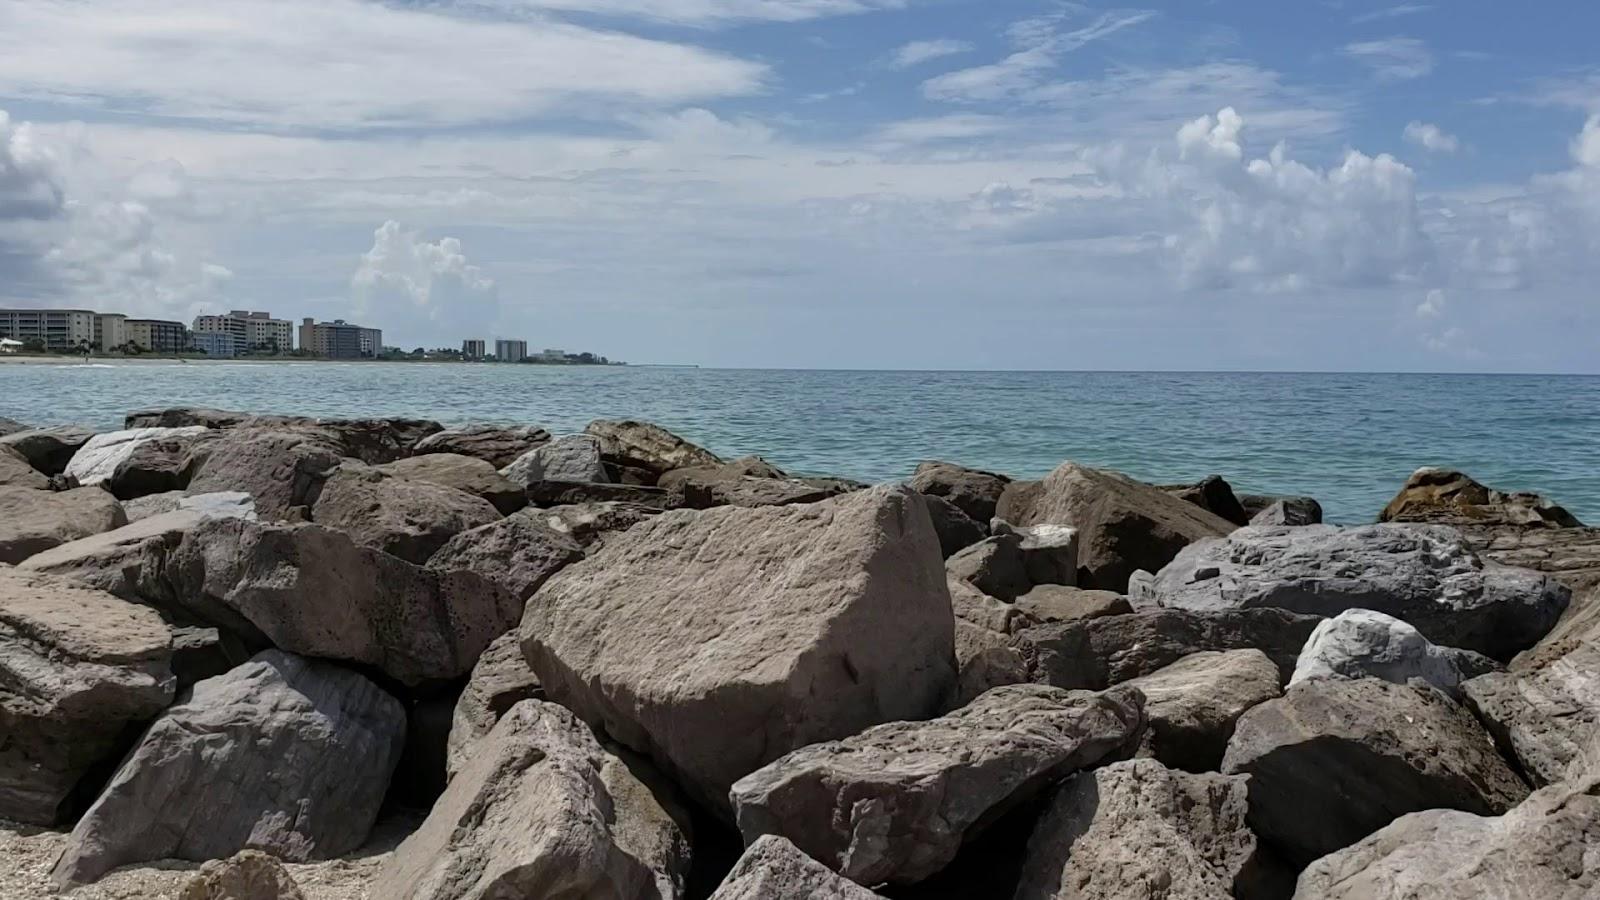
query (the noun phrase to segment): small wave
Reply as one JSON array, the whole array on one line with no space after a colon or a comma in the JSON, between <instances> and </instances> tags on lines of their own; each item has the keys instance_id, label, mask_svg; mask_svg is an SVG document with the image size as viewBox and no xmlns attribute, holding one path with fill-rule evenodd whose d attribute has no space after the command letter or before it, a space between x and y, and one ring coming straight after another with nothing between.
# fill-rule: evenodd
<instances>
[{"instance_id":1,"label":"small wave","mask_svg":"<svg viewBox=\"0 0 1600 900\"><path fill-rule=\"evenodd\" d=\"M52 368L63 369L81 369L85 368L104 369L113 369L118 367L112 364L98 363L77 363L73 364L61 364L49 366Z\"/></svg>"}]
</instances>

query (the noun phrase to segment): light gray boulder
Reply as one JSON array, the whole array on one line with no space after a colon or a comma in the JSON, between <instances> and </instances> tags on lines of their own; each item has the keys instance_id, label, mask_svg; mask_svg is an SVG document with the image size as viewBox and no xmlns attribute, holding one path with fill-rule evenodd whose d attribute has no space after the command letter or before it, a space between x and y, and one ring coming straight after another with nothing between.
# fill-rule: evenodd
<instances>
[{"instance_id":1,"label":"light gray boulder","mask_svg":"<svg viewBox=\"0 0 1600 900\"><path fill-rule=\"evenodd\" d=\"M849 738L800 748L737 781L730 792L741 832L748 843L765 834L782 835L812 857L860 884L913 883L931 876L954 859L964 839L1005 810L1035 795L1043 786L1070 773L1132 754L1144 725L1141 694L1124 686L1103 693L1071 692L1038 684L996 687L959 710L926 722L896 722L873 727Z\"/></svg>"},{"instance_id":2,"label":"light gray boulder","mask_svg":"<svg viewBox=\"0 0 1600 900\"><path fill-rule=\"evenodd\" d=\"M81 538L112 530L127 524L126 513L112 495L98 488L82 488L60 492L44 491L26 487L0 486L0 563L17 564L37 554Z\"/></svg>"},{"instance_id":3,"label":"light gray boulder","mask_svg":"<svg viewBox=\"0 0 1600 900\"><path fill-rule=\"evenodd\" d=\"M554 575L529 602L522 626L522 649L551 699L602 725L614 739L652 757L709 808L727 810L727 790L738 778L798 747L847 736L877 723L933 715L954 683L954 623L938 542L919 496L904 489L877 488L810 505L665 513L606 540L604 548Z\"/></svg>"},{"instance_id":4,"label":"light gray boulder","mask_svg":"<svg viewBox=\"0 0 1600 900\"><path fill-rule=\"evenodd\" d=\"M785 838L767 834L750 844L710 900L880 900L880 895L841 876L806 855Z\"/></svg>"},{"instance_id":5,"label":"light gray boulder","mask_svg":"<svg viewBox=\"0 0 1600 900\"><path fill-rule=\"evenodd\" d=\"M497 470L504 468L529 451L550 442L552 436L545 429L534 426L471 425L437 432L424 438L415 445L412 451L415 456L441 453L462 455L486 461Z\"/></svg>"},{"instance_id":6,"label":"light gray boulder","mask_svg":"<svg viewBox=\"0 0 1600 900\"><path fill-rule=\"evenodd\" d=\"M172 670L172 634L157 613L68 579L0 566L0 818L40 825L55 825L66 812L62 806L86 771L120 752L125 729L154 717L173 700L176 683Z\"/></svg>"},{"instance_id":7,"label":"light gray boulder","mask_svg":"<svg viewBox=\"0 0 1600 900\"><path fill-rule=\"evenodd\" d=\"M606 752L586 725L562 707L527 699L508 710L458 773L420 828L403 842L376 877L371 895L392 900L495 900L502 898L620 898L624 900L674 900L681 897L689 866L689 843L681 827L621 759Z\"/></svg>"},{"instance_id":8,"label":"light gray boulder","mask_svg":"<svg viewBox=\"0 0 1600 900\"><path fill-rule=\"evenodd\" d=\"M1034 586L1028 593L1016 598L1015 606L1040 622L1067 622L1133 613L1134 609L1126 597L1112 592L1091 590L1062 585L1043 584Z\"/></svg>"},{"instance_id":9,"label":"light gray boulder","mask_svg":"<svg viewBox=\"0 0 1600 900\"><path fill-rule=\"evenodd\" d=\"M73 831L51 877L61 888L91 882L117 866L154 859L220 860L244 849L261 849L290 861L328 859L351 851L365 843L404 743L405 713L400 703L363 676L329 663L313 661L272 650L223 675L203 681L153 723Z\"/></svg>"},{"instance_id":10,"label":"light gray boulder","mask_svg":"<svg viewBox=\"0 0 1600 900\"><path fill-rule=\"evenodd\" d=\"M19 451L5 446L0 446L0 485L38 490L49 490L51 486L50 479L35 469Z\"/></svg>"},{"instance_id":11,"label":"light gray boulder","mask_svg":"<svg viewBox=\"0 0 1600 900\"><path fill-rule=\"evenodd\" d=\"M518 632L512 631L493 642L478 660L454 708L447 745L446 773L452 779L473 756L476 747L508 710L523 700L542 699L543 693L537 677L522 656Z\"/></svg>"},{"instance_id":12,"label":"light gray boulder","mask_svg":"<svg viewBox=\"0 0 1600 900\"><path fill-rule=\"evenodd\" d=\"M95 432L86 428L68 425L33 429L16 432L0 437L0 447L8 447L18 452L37 470L48 477L62 474L75 453L94 436Z\"/></svg>"},{"instance_id":13,"label":"light gray boulder","mask_svg":"<svg viewBox=\"0 0 1600 900\"><path fill-rule=\"evenodd\" d=\"M640 470L658 477L672 470L720 465L725 461L716 455L657 425L629 420L597 420L586 426L585 433L597 438L606 461L621 467Z\"/></svg>"},{"instance_id":14,"label":"light gray boulder","mask_svg":"<svg viewBox=\"0 0 1600 900\"><path fill-rule=\"evenodd\" d=\"M1600 645L1585 642L1558 659L1540 667L1487 674L1471 679L1461 686L1468 705L1536 788L1564 779L1569 766L1582 756L1585 747L1600 738Z\"/></svg>"},{"instance_id":15,"label":"light gray boulder","mask_svg":"<svg viewBox=\"0 0 1600 900\"><path fill-rule=\"evenodd\" d=\"M1320 623L1302 650L1290 683L1294 684L1311 678L1328 677L1356 678L1375 677L1401 685L1417 677L1459 700L1461 681L1495 669L1493 661L1479 654L1434 644L1408 623L1382 613L1364 609L1350 609Z\"/></svg>"},{"instance_id":16,"label":"light gray boulder","mask_svg":"<svg viewBox=\"0 0 1600 900\"><path fill-rule=\"evenodd\" d=\"M571 537L551 529L536 516L515 515L459 533L429 558L428 568L438 571L467 570L497 582L519 599L526 600L552 576L566 566L583 558L584 551Z\"/></svg>"},{"instance_id":17,"label":"light gray boulder","mask_svg":"<svg viewBox=\"0 0 1600 900\"><path fill-rule=\"evenodd\" d=\"M1151 756L1170 768L1193 772L1214 771L1220 765L1239 718L1252 707L1282 695L1277 666L1262 652L1253 648L1227 651L1200 651L1154 672L1123 683L1141 691L1146 698L1145 709L1149 725L1139 754Z\"/></svg>"},{"instance_id":18,"label":"light gray boulder","mask_svg":"<svg viewBox=\"0 0 1600 900\"><path fill-rule=\"evenodd\" d=\"M82 486L94 485L110 480L121 464L131 457L140 446L153 441L197 436L211 430L201 426L182 428L142 428L98 434L91 438L75 452L65 468L64 474L75 479Z\"/></svg>"},{"instance_id":19,"label":"light gray boulder","mask_svg":"<svg viewBox=\"0 0 1600 900\"><path fill-rule=\"evenodd\" d=\"M1503 661L1534 644L1553 627L1569 603L1570 591L1551 577L1532 571L1484 564L1455 529L1439 526L1376 525L1344 528L1319 525L1302 527L1242 528L1225 537L1188 546L1157 574L1148 596L1158 606L1196 610L1275 607L1330 617L1351 608L1371 609L1408 622L1435 644L1472 650Z\"/></svg>"},{"instance_id":20,"label":"light gray boulder","mask_svg":"<svg viewBox=\"0 0 1600 900\"><path fill-rule=\"evenodd\" d=\"M1236 887L1248 881L1256 856L1256 838L1246 823L1248 780L1242 777L1176 772L1153 760L1141 759L1113 764L1073 776L1057 790L1033 832L1015 900L1122 900L1136 897L1169 900L1214 900L1236 896Z\"/></svg>"},{"instance_id":21,"label":"light gray boulder","mask_svg":"<svg viewBox=\"0 0 1600 900\"><path fill-rule=\"evenodd\" d=\"M421 566L450 539L466 531L501 520L502 514L489 502L458 489L434 483L392 476L381 470L349 462L325 482L312 509L311 519L321 525L347 533L359 544L382 551Z\"/></svg>"},{"instance_id":22,"label":"light gray boulder","mask_svg":"<svg viewBox=\"0 0 1600 900\"><path fill-rule=\"evenodd\" d=\"M590 435L567 435L529 451L501 470L500 474L512 483L526 489L529 485L545 482L603 483L610 481L601 462L600 440Z\"/></svg>"}]
</instances>

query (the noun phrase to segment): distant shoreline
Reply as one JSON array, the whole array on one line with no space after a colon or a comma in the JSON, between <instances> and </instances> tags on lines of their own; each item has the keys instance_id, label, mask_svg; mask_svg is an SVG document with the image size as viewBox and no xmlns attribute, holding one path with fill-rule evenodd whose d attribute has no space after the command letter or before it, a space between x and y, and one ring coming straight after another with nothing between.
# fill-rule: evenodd
<instances>
[{"instance_id":1,"label":"distant shoreline","mask_svg":"<svg viewBox=\"0 0 1600 900\"><path fill-rule=\"evenodd\" d=\"M49 366L190 364L203 365L235 365L324 364L337 363L427 365L442 364L547 368L634 368L624 364L576 363L502 363L455 359L346 359L279 357L247 357L225 358L144 356L136 357L100 356L83 357L63 355L54 356L38 355L0 354L0 365L44 365Z\"/></svg>"}]
</instances>

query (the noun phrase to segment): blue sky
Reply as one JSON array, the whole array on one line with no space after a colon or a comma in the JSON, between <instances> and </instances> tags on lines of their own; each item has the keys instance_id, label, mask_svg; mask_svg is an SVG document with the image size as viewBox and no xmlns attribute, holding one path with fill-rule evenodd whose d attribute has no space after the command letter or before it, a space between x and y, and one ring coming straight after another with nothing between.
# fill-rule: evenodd
<instances>
[{"instance_id":1,"label":"blue sky","mask_svg":"<svg viewBox=\"0 0 1600 900\"><path fill-rule=\"evenodd\" d=\"M1575 3L1200 2L1115 5L1027 0L426 0L0 0L0 304L87 306L178 318L237 307L367 322L404 347L506 337L647 362L817 367L1554 371L1600 372L1600 5Z\"/></svg>"}]
</instances>

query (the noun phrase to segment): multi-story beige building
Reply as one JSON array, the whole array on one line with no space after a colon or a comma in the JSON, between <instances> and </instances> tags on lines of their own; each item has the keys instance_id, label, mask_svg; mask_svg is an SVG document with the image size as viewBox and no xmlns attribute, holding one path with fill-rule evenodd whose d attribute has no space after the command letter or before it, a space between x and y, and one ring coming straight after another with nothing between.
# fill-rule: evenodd
<instances>
[{"instance_id":1,"label":"multi-story beige building","mask_svg":"<svg viewBox=\"0 0 1600 900\"><path fill-rule=\"evenodd\" d=\"M308 316L299 327L300 348L315 355L338 359L375 358L382 350L382 330L366 328L340 320L318 323Z\"/></svg>"},{"instance_id":2,"label":"multi-story beige building","mask_svg":"<svg viewBox=\"0 0 1600 900\"><path fill-rule=\"evenodd\" d=\"M94 344L102 353L122 347L128 343L129 339L126 316L122 314L95 314L94 329L95 333Z\"/></svg>"},{"instance_id":3,"label":"multi-story beige building","mask_svg":"<svg viewBox=\"0 0 1600 900\"><path fill-rule=\"evenodd\" d=\"M126 324L128 335L128 342L144 351L158 353L178 353L188 350L188 330L181 322L149 319L127 319Z\"/></svg>"},{"instance_id":4,"label":"multi-story beige building","mask_svg":"<svg viewBox=\"0 0 1600 900\"><path fill-rule=\"evenodd\" d=\"M294 327L290 321L274 319L269 312L235 310L226 315L211 315L199 316L194 320L193 329L196 333L229 334L234 338L235 346L243 350L258 350L284 352L294 349Z\"/></svg>"},{"instance_id":5,"label":"multi-story beige building","mask_svg":"<svg viewBox=\"0 0 1600 900\"><path fill-rule=\"evenodd\" d=\"M48 350L67 351L90 347L96 342L96 313L87 310L65 309L0 309L0 338L8 338L27 343L38 339Z\"/></svg>"}]
</instances>

